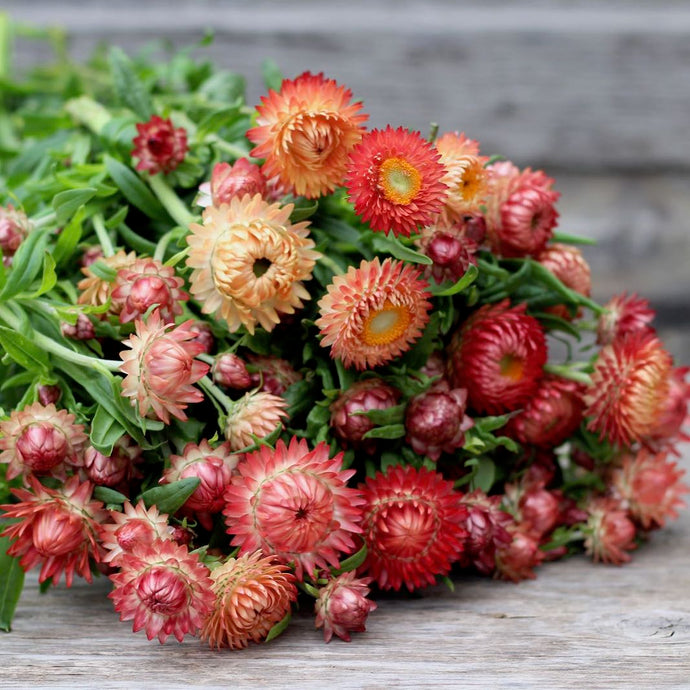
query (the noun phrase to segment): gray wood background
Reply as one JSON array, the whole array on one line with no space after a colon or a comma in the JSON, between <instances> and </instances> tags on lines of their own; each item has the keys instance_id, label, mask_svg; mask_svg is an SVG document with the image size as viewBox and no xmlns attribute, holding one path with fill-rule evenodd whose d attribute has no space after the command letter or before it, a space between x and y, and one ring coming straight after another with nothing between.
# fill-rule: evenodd
<instances>
[{"instance_id":1,"label":"gray wood background","mask_svg":"<svg viewBox=\"0 0 690 690\"><path fill-rule=\"evenodd\" d=\"M562 231L594 235L601 244L585 253L592 264L596 298L605 299L624 288L647 295L660 312L662 327L671 330L676 355L690 360L690 302L690 5L686 0L571 0L559 3L542 0L430 0L421 3L402 0L350 0L346 3L321 0L191 0L138 2L134 0L5 0L2 8L18 21L66 27L74 57L85 60L100 42L110 40L133 52L158 39L166 39L176 46L193 44L209 27L215 31L215 44L198 52L247 76L249 103L256 103L264 91L259 70L263 58L272 57L289 77L306 69L321 71L347 85L363 100L372 126L404 125L426 132L433 120L444 130L460 129L482 142L484 152L501 153L523 165L541 166L558 181ZM24 40L17 42L18 67L25 68L48 57L39 44Z\"/></svg>"},{"instance_id":2,"label":"gray wood background","mask_svg":"<svg viewBox=\"0 0 690 690\"><path fill-rule=\"evenodd\" d=\"M161 645L148 642L143 633L131 634L131 623L119 623L107 597L108 581L101 579L90 586L79 580L71 590L60 587L40 596L34 575L19 604L13 632L0 638L0 687L9 688L373 688L507 688L676 689L690 688L690 511L685 510L678 519L634 553L632 562L624 567L594 565L582 556L540 567L537 580L515 584L470 577L457 580L454 594L442 586L423 590L418 595L380 598L364 633L355 635L350 645L336 639L326 646L309 610L298 613L286 633L273 642L240 651L212 651L195 639ZM683 466L690 470L690 446L685 447Z\"/></svg>"}]
</instances>

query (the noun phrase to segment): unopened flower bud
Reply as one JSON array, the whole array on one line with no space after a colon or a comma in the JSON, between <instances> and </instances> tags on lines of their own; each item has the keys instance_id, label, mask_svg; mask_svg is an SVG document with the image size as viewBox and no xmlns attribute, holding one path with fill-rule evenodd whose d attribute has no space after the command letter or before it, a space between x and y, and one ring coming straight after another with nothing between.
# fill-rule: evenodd
<instances>
[{"instance_id":1,"label":"unopened flower bud","mask_svg":"<svg viewBox=\"0 0 690 690\"><path fill-rule=\"evenodd\" d=\"M238 356L232 353L225 353L216 357L212 370L213 379L218 384L225 387L240 390L244 390L250 387L252 383L252 379L247 369L244 361Z\"/></svg>"},{"instance_id":2,"label":"unopened flower bud","mask_svg":"<svg viewBox=\"0 0 690 690\"><path fill-rule=\"evenodd\" d=\"M42 405L46 406L52 403L56 403L60 399L62 392L59 386L53 385L39 385L37 389L37 396L38 400Z\"/></svg>"},{"instance_id":3,"label":"unopened flower bud","mask_svg":"<svg viewBox=\"0 0 690 690\"><path fill-rule=\"evenodd\" d=\"M0 248L3 254L3 258L8 258L13 256L26 236L27 236L31 229L31 224L26 215L23 211L15 209L11 204L6 207L0 207Z\"/></svg>"},{"instance_id":4,"label":"unopened flower bud","mask_svg":"<svg viewBox=\"0 0 690 690\"><path fill-rule=\"evenodd\" d=\"M374 602L366 598L369 591L368 585L372 578L355 579L355 572L347 572L334 579L326 586L321 589L315 607L317 628L324 627L324 641L329 642L334 634L346 641L350 641L352 632L364 632L366 620L370 612L378 608Z\"/></svg>"},{"instance_id":5,"label":"unopened flower bud","mask_svg":"<svg viewBox=\"0 0 690 690\"><path fill-rule=\"evenodd\" d=\"M195 338L192 339L192 342L196 342L203 346L202 352L209 354L211 353L215 345L215 339L211 327L206 323L202 321L196 321L193 325L194 330L196 330L198 334Z\"/></svg>"},{"instance_id":6,"label":"unopened flower bud","mask_svg":"<svg viewBox=\"0 0 690 690\"><path fill-rule=\"evenodd\" d=\"M17 440L15 449L26 466L36 474L44 474L66 459L69 452L69 445L64 434L49 422L38 422L28 426Z\"/></svg>"},{"instance_id":7,"label":"unopened flower bud","mask_svg":"<svg viewBox=\"0 0 690 690\"><path fill-rule=\"evenodd\" d=\"M91 265L100 259L102 259L104 255L101 246L92 246L85 250L81 258L80 263L81 267L87 267Z\"/></svg>"},{"instance_id":8,"label":"unopened flower bud","mask_svg":"<svg viewBox=\"0 0 690 690\"><path fill-rule=\"evenodd\" d=\"M599 561L619 565L629 561L631 557L627 552L636 548L635 537L636 530L625 509L615 499L599 497L591 500L587 508L589 515L585 531L588 535L584 543L586 552L595 562Z\"/></svg>"},{"instance_id":9,"label":"unopened flower bud","mask_svg":"<svg viewBox=\"0 0 690 690\"><path fill-rule=\"evenodd\" d=\"M253 386L260 386L260 390L279 396L284 394L288 387L294 383L302 379L302 375L297 372L288 361L274 356L262 356L249 354L248 358L253 370L251 374Z\"/></svg>"},{"instance_id":10,"label":"unopened flower bud","mask_svg":"<svg viewBox=\"0 0 690 690\"><path fill-rule=\"evenodd\" d=\"M426 392L414 397L408 404L405 417L406 439L416 453L427 456L437 461L442 452L452 452L464 444L464 432L473 426L473 421L465 413L467 397L467 390L459 388L451 390L447 382L442 381Z\"/></svg>"},{"instance_id":11,"label":"unopened flower bud","mask_svg":"<svg viewBox=\"0 0 690 690\"><path fill-rule=\"evenodd\" d=\"M205 207L211 205L218 207L224 203L229 203L234 196L243 196L247 194L253 196L257 194L266 195L267 182L259 166L251 163L246 158L240 158L232 165L226 162L217 163L213 168L211 181L201 185L199 189L201 194L197 201L198 205Z\"/></svg>"},{"instance_id":12,"label":"unopened flower bud","mask_svg":"<svg viewBox=\"0 0 690 690\"><path fill-rule=\"evenodd\" d=\"M73 325L66 322L63 322L61 326L62 333L65 337L77 340L89 340L95 338L95 329L89 317L82 313L80 313L77 318L77 322Z\"/></svg>"}]
</instances>

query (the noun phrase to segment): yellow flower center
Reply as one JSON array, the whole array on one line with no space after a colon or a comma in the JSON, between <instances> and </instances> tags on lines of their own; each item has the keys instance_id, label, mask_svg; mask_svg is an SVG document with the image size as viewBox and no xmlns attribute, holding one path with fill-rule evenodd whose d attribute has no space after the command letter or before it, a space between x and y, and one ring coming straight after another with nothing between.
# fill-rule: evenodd
<instances>
[{"instance_id":1,"label":"yellow flower center","mask_svg":"<svg viewBox=\"0 0 690 690\"><path fill-rule=\"evenodd\" d=\"M471 164L463 173L460 181L458 185L458 192L464 201L471 201L484 191L484 181L483 168L477 164Z\"/></svg>"},{"instance_id":2,"label":"yellow flower center","mask_svg":"<svg viewBox=\"0 0 690 690\"><path fill-rule=\"evenodd\" d=\"M381 309L372 311L367 317L362 332L362 339L366 345L373 346L384 345L393 342L403 335L410 325L411 316L407 307L403 305L393 305L387 300Z\"/></svg>"},{"instance_id":3,"label":"yellow flower center","mask_svg":"<svg viewBox=\"0 0 690 690\"><path fill-rule=\"evenodd\" d=\"M379 172L379 184L386 199L394 204L407 205L415 198L421 188L422 178L420 172L406 160L396 157L386 159L381 165Z\"/></svg>"},{"instance_id":4,"label":"yellow flower center","mask_svg":"<svg viewBox=\"0 0 690 690\"><path fill-rule=\"evenodd\" d=\"M518 382L522 379L524 370L524 363L523 359L514 355L507 354L499 362L500 371L501 375L509 379L514 382Z\"/></svg>"}]
</instances>

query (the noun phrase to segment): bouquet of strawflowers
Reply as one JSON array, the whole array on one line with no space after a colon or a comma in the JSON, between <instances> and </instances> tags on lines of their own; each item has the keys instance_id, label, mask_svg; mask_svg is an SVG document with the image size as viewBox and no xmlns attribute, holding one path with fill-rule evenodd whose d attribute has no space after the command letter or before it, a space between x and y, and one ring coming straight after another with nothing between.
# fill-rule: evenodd
<instances>
[{"instance_id":1,"label":"bouquet of strawflowers","mask_svg":"<svg viewBox=\"0 0 690 690\"><path fill-rule=\"evenodd\" d=\"M3 76L0 118L0 344L3 350L0 461L2 625L8 630L25 571L37 566L42 586L102 574L112 579L114 609L150 639L198 635L214 647L240 648L276 637L287 625L297 597L309 599L326 641L362 630L374 605L369 590L417 590L462 569L512 581L533 578L538 564L583 550L597 562L622 564L645 537L675 515L686 489L674 459L690 397L685 368L676 367L651 324L654 315L645 299L623 293L602 307L590 299L590 270L578 246L588 240L556 233L558 193L547 175L482 153L478 142L458 132L422 134L401 128L366 129L367 115L348 89L319 73L284 80L271 63L264 68L268 92L256 108L245 106L243 78L181 53L162 63L112 50L83 66L64 63L38 70L21 83Z\"/></svg>"}]
</instances>

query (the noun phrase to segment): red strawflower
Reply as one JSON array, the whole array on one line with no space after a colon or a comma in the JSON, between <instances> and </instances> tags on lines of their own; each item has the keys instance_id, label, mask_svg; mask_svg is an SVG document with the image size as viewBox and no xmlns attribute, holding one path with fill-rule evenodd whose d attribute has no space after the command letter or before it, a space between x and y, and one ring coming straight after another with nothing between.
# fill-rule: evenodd
<instances>
[{"instance_id":1,"label":"red strawflower","mask_svg":"<svg viewBox=\"0 0 690 690\"><path fill-rule=\"evenodd\" d=\"M246 158L240 158L232 165L226 162L217 163L213 168L211 180L200 185L199 190L200 194L196 202L198 206L206 207L210 205L219 207L224 203L229 203L234 196L243 196L248 193L251 197L257 194L266 197L267 182L258 165L250 163Z\"/></svg>"},{"instance_id":2,"label":"red strawflower","mask_svg":"<svg viewBox=\"0 0 690 690\"><path fill-rule=\"evenodd\" d=\"M629 333L636 332L645 332L651 330L651 323L655 317L655 311L651 309L647 300L640 298L635 294L627 295L625 292L612 298L603 306L607 311L599 317L597 333L597 342L601 345L607 345Z\"/></svg>"},{"instance_id":3,"label":"red strawflower","mask_svg":"<svg viewBox=\"0 0 690 690\"><path fill-rule=\"evenodd\" d=\"M200 563L196 554L188 553L187 548L167 540L137 546L132 554L124 555L120 561L120 572L109 577L116 586L108 596L113 600L115 610L119 612L121 621L133 620L133 632L144 629L149 640L157 637L162 645L171 634L181 643L186 634L196 635L213 607L214 597L208 568Z\"/></svg>"},{"instance_id":4,"label":"red strawflower","mask_svg":"<svg viewBox=\"0 0 690 690\"><path fill-rule=\"evenodd\" d=\"M654 428L645 439L646 444L660 448L668 447L679 440L688 440L689 438L683 431L683 427L688 421L688 406L690 402L690 384L685 380L690 371L690 367L679 367L672 370L669 382L669 393L666 399L659 419Z\"/></svg>"},{"instance_id":5,"label":"red strawflower","mask_svg":"<svg viewBox=\"0 0 690 690\"><path fill-rule=\"evenodd\" d=\"M582 384L547 373L542 378L535 393L524 404L523 408L509 420L503 430L505 434L528 446L555 447L564 442L579 426L583 417L584 403L582 398L585 388Z\"/></svg>"},{"instance_id":6,"label":"red strawflower","mask_svg":"<svg viewBox=\"0 0 690 690\"><path fill-rule=\"evenodd\" d=\"M334 634L347 642L351 640L350 632L364 632L366 621L370 612L376 609L377 605L372 601L366 598L370 590L368 586L372 578L355 578L355 573L350 571L330 580L328 584L320 589L315 605L316 621L316 628L324 627L324 639L327 644Z\"/></svg>"},{"instance_id":7,"label":"red strawflower","mask_svg":"<svg viewBox=\"0 0 690 690\"><path fill-rule=\"evenodd\" d=\"M141 450L129 436L122 436L114 445L112 453L107 457L91 446L87 448L84 454L84 470L91 481L98 485L110 487L115 487L138 475L134 464L141 462Z\"/></svg>"},{"instance_id":8,"label":"red strawflower","mask_svg":"<svg viewBox=\"0 0 690 690\"><path fill-rule=\"evenodd\" d=\"M561 517L561 505L562 495L558 492L550 491L539 485L533 485L527 487L515 484L506 484L504 500L514 514L519 531L529 535L539 542L556 527Z\"/></svg>"},{"instance_id":9,"label":"red strawflower","mask_svg":"<svg viewBox=\"0 0 690 690\"><path fill-rule=\"evenodd\" d=\"M526 403L537 391L547 357L547 347L543 329L535 318L526 314L526 304L521 304L511 308L507 299L497 304L483 306L469 318L453 338L449 350L449 377L452 386L468 389L470 406L478 412L492 414L501 414L517 409Z\"/></svg>"},{"instance_id":10,"label":"red strawflower","mask_svg":"<svg viewBox=\"0 0 690 690\"><path fill-rule=\"evenodd\" d=\"M205 439L198 444L189 443L184 447L183 455L170 455L170 465L164 472L160 481L161 485L192 477L199 477L200 483L185 503L183 508L196 514L204 527L209 530L213 527L210 515L221 511L225 505L224 494L231 481L232 474L241 456L232 454L226 442L213 449Z\"/></svg>"},{"instance_id":11,"label":"red strawflower","mask_svg":"<svg viewBox=\"0 0 690 690\"><path fill-rule=\"evenodd\" d=\"M613 498L598 497L590 500L587 506L589 517L584 530L587 535L584 544L586 553L592 557L594 561L619 565L629 561L631 557L627 552L636 549L635 536L636 532L634 524L629 518L625 509Z\"/></svg>"},{"instance_id":12,"label":"red strawflower","mask_svg":"<svg viewBox=\"0 0 690 690\"><path fill-rule=\"evenodd\" d=\"M449 223L439 220L436 224L424 227L416 243L420 250L432 260L433 264L425 269L425 274L432 277L438 285L446 281L456 282L466 273L470 265L477 265L476 253L479 246L467 233L468 224L464 222Z\"/></svg>"},{"instance_id":13,"label":"red strawflower","mask_svg":"<svg viewBox=\"0 0 690 690\"><path fill-rule=\"evenodd\" d=\"M373 130L367 133L351 153L346 184L350 200L354 205L356 213L369 223L372 230L408 236L420 226L429 224L442 208L448 192L446 184L442 180L446 172L437 150L417 132L411 132L401 127L395 130L389 126L384 130Z\"/></svg>"},{"instance_id":14,"label":"red strawflower","mask_svg":"<svg viewBox=\"0 0 690 690\"><path fill-rule=\"evenodd\" d=\"M443 479L442 475L423 468L396 465L388 468L385 474L378 472L374 478L369 477L361 487L365 498L363 525L364 535L368 550L363 570L372 576L380 588L398 590L404 585L410 590L435 583L436 575L447 575L453 562L459 560L464 548L464 540L467 534L463 526L468 512L460 501L460 495L453 491L452 482Z\"/></svg>"},{"instance_id":15,"label":"red strawflower","mask_svg":"<svg viewBox=\"0 0 690 690\"><path fill-rule=\"evenodd\" d=\"M544 559L544 554L539 547L539 539L518 529L517 526L512 526L512 540L509 545L499 548L496 553L496 576L516 583L525 579L536 579L534 568L541 564Z\"/></svg>"},{"instance_id":16,"label":"red strawflower","mask_svg":"<svg viewBox=\"0 0 690 690\"><path fill-rule=\"evenodd\" d=\"M291 603L297 599L297 591L294 576L286 565L280 563L272 556L265 557L259 551L236 558L228 558L226 562L212 571L211 576L215 601L211 613L206 617L200 637L209 641L210 647L237 649L246 648L250 641L258 643L264 640L274 625L284 619L290 611Z\"/></svg>"},{"instance_id":17,"label":"red strawflower","mask_svg":"<svg viewBox=\"0 0 690 690\"><path fill-rule=\"evenodd\" d=\"M377 444L375 439L364 439L364 435L373 428L374 424L364 412L372 410L384 410L395 406L400 398L400 392L396 389L377 378L368 378L354 383L347 389L341 392L340 396L331 404L330 409L331 413L330 424L338 438L346 444L351 444L362 448L368 452L373 453Z\"/></svg>"},{"instance_id":18,"label":"red strawflower","mask_svg":"<svg viewBox=\"0 0 690 690\"><path fill-rule=\"evenodd\" d=\"M625 454L621 467L613 471L612 483L624 501L632 518L645 529L653 529L663 527L667 518L678 518L677 509L686 505L680 497L689 491L688 487L680 481L685 472L677 467L676 463L667 459L667 452L655 454L644 448L633 454Z\"/></svg>"},{"instance_id":19,"label":"red strawflower","mask_svg":"<svg viewBox=\"0 0 690 690\"><path fill-rule=\"evenodd\" d=\"M321 74L315 75L305 72L293 80L283 80L280 92L270 91L257 108L257 126L248 130L247 136L256 146L251 152L252 157L266 159L261 170L267 178L278 177L282 186L308 198L316 198L332 192L342 181L346 171L348 156L362 136L367 115L360 113L362 102L350 103L352 92Z\"/></svg>"},{"instance_id":20,"label":"red strawflower","mask_svg":"<svg viewBox=\"0 0 690 690\"><path fill-rule=\"evenodd\" d=\"M141 499L135 507L128 501L124 503L123 512L109 510L109 516L111 521L100 526L100 538L103 549L107 552L102 561L117 566L123 555L131 554L137 546L152 544L156 541L172 539L173 530L168 524L168 515L160 513L154 504L148 510Z\"/></svg>"},{"instance_id":21,"label":"red strawflower","mask_svg":"<svg viewBox=\"0 0 690 690\"><path fill-rule=\"evenodd\" d=\"M7 552L10 556L21 557L20 565L26 571L41 563L39 583L51 578L56 585L64 571L66 586L71 587L75 573L91 583L90 557L97 563L102 560L97 541L98 535L98 523L103 521L108 513L102 509L103 503L91 499L93 485L89 482L80 483L78 476L71 477L61 488L54 490L45 487L32 475L26 480L31 490L23 489L12 489L12 493L19 499L20 503L0 505L4 518L20 520L5 528L1 535L14 541Z\"/></svg>"},{"instance_id":22,"label":"red strawflower","mask_svg":"<svg viewBox=\"0 0 690 690\"><path fill-rule=\"evenodd\" d=\"M249 353L247 357L251 370L251 382L254 387L277 396L283 395L289 386L303 379L302 374L298 373L287 360L272 356L262 356Z\"/></svg>"},{"instance_id":23,"label":"red strawflower","mask_svg":"<svg viewBox=\"0 0 690 690\"><path fill-rule=\"evenodd\" d=\"M184 159L188 150L186 130L182 128L175 128L169 118L164 119L154 114L149 121L144 123L138 123L136 127L139 135L133 139L134 148L131 153L133 157L139 159L135 169L142 171L147 171L152 175L162 172L168 173L174 170Z\"/></svg>"},{"instance_id":24,"label":"red strawflower","mask_svg":"<svg viewBox=\"0 0 690 690\"><path fill-rule=\"evenodd\" d=\"M538 262L551 271L565 286L586 297L591 295L591 273L589 265L578 248L569 245L558 243L553 243L548 245L537 257ZM566 305L555 305L546 308L546 311L562 318L570 320L572 317ZM582 312L580 308L578 315Z\"/></svg>"},{"instance_id":25,"label":"red strawflower","mask_svg":"<svg viewBox=\"0 0 690 690\"><path fill-rule=\"evenodd\" d=\"M225 493L226 505L224 512L229 533L235 535L231 543L240 547L240 554L258 550L278 556L284 562L294 562L297 578L302 579L304 570L313 577L316 568L339 567L339 552L349 553L356 547L352 535L360 533L361 506L363 502L360 492L345 485L356 471L341 469L343 453L329 459L329 447L323 442L310 451L306 442L293 437L288 446L280 439L274 451L264 446L257 451L249 454L237 465L237 472Z\"/></svg>"},{"instance_id":26,"label":"red strawflower","mask_svg":"<svg viewBox=\"0 0 690 690\"><path fill-rule=\"evenodd\" d=\"M233 353L224 353L216 356L212 369L212 375L215 382L223 387L239 390L245 390L251 386L252 382L252 378L246 367L246 363L238 356Z\"/></svg>"},{"instance_id":27,"label":"red strawflower","mask_svg":"<svg viewBox=\"0 0 690 690\"><path fill-rule=\"evenodd\" d=\"M489 168L491 175L485 216L488 236L492 251L502 256L515 257L539 254L553 234L553 229L557 224L558 213L555 208L555 204L561 194L552 189L554 180L548 177L541 171L533 171L529 168L521 171L511 163L506 161L493 164Z\"/></svg>"},{"instance_id":28,"label":"red strawflower","mask_svg":"<svg viewBox=\"0 0 690 690\"><path fill-rule=\"evenodd\" d=\"M412 398L407 405L405 417L406 440L419 455L425 455L436 461L443 452L451 453L464 445L464 433L474 425L473 420L465 414L467 395L466 389L456 388L451 390L446 380L439 382L427 391Z\"/></svg>"},{"instance_id":29,"label":"red strawflower","mask_svg":"<svg viewBox=\"0 0 690 690\"><path fill-rule=\"evenodd\" d=\"M327 294L319 301L320 317L316 322L321 331L323 347L331 346L331 356L341 358L346 368L353 365L360 370L374 367L388 362L409 349L412 343L419 338L429 318L430 302L427 282L420 279L420 272L409 265L387 258L381 263L377 257L370 261L362 261L358 269L351 265L346 275L336 276L327 290Z\"/></svg>"},{"instance_id":30,"label":"red strawflower","mask_svg":"<svg viewBox=\"0 0 690 690\"><path fill-rule=\"evenodd\" d=\"M638 332L627 335L602 348L596 361L591 383L583 397L586 405L585 416L592 417L587 428L598 433L601 439L605 438L615 444L626 445L642 440L653 431L661 419L669 392L673 361L653 332Z\"/></svg>"},{"instance_id":31,"label":"red strawflower","mask_svg":"<svg viewBox=\"0 0 690 690\"><path fill-rule=\"evenodd\" d=\"M176 276L173 267L165 266L159 261L152 259L137 259L130 267L119 269L111 296L112 300L120 306L118 309L120 322L124 324L143 317L150 308L157 304L159 315L167 322L174 322L175 316L183 313L180 302L189 300L189 295L181 288L184 283L183 279Z\"/></svg>"},{"instance_id":32,"label":"red strawflower","mask_svg":"<svg viewBox=\"0 0 690 690\"><path fill-rule=\"evenodd\" d=\"M470 493L461 496L461 503L467 508L467 516L462 524L467 532L467 537L461 563L465 566L474 565L481 573L490 574L495 570L496 564L495 555L498 548L505 549L512 543L512 535L508 532L508 528L513 522L512 517L506 512L501 509L501 495L488 496L478 488Z\"/></svg>"},{"instance_id":33,"label":"red strawflower","mask_svg":"<svg viewBox=\"0 0 690 690\"><path fill-rule=\"evenodd\" d=\"M83 425L74 423L76 416L64 410L57 410L54 404L44 405L37 402L20 410L12 410L9 419L0 422L0 451L0 463L8 463L7 480L32 473L39 475L49 474L64 479L66 475L66 465L74 467L82 464L82 451L87 439Z\"/></svg>"},{"instance_id":34,"label":"red strawflower","mask_svg":"<svg viewBox=\"0 0 690 690\"><path fill-rule=\"evenodd\" d=\"M5 207L0 206L0 247L5 265L7 265L23 241L32 229L32 225L25 213L9 204Z\"/></svg>"}]
</instances>

